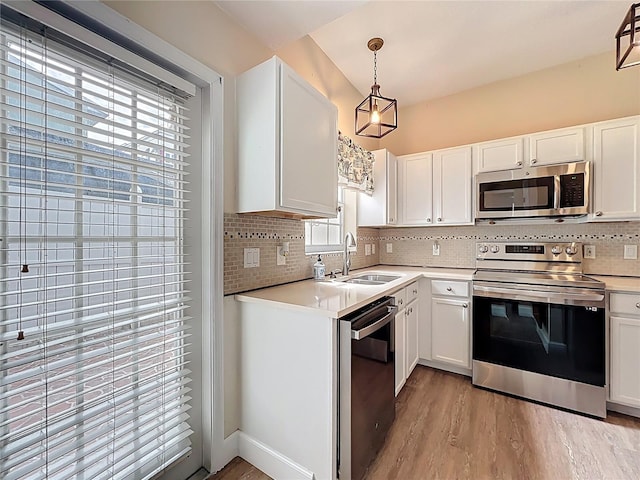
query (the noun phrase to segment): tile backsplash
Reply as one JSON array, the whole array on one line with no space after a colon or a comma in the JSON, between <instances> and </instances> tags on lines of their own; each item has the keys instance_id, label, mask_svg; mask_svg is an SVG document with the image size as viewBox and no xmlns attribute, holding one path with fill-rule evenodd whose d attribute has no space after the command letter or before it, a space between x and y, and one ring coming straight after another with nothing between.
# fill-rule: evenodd
<instances>
[{"instance_id":1,"label":"tile backsplash","mask_svg":"<svg viewBox=\"0 0 640 480\"><path fill-rule=\"evenodd\" d=\"M306 255L304 243L304 225L303 221L248 215L224 214L224 294L230 294L305 279L312 278L312 266L318 255ZM357 241L357 251L351 254L352 268L356 269L379 264L378 230L370 228L358 228L356 233ZM260 248L260 267L244 268L244 248ZM341 268L343 257L342 253L321 254L327 271ZM289 254L286 259L286 265L277 266L276 249L284 241L289 241ZM376 249L375 254L365 255L365 244L375 244Z\"/></svg>"},{"instance_id":2,"label":"tile backsplash","mask_svg":"<svg viewBox=\"0 0 640 480\"><path fill-rule=\"evenodd\" d=\"M623 260L624 245L640 245L640 222L617 222L617 223L510 225L503 224L448 227L402 228L380 229L380 263L394 265L432 266L470 268L475 268L475 244L480 241L541 241L545 242L562 241L570 242L574 241L596 246L596 259L583 259L584 273L609 275L636 276L640 275L640 260ZM436 241L440 246L440 256L433 256L433 245ZM392 253L387 253L386 246L390 242L392 246Z\"/></svg>"},{"instance_id":3,"label":"tile backsplash","mask_svg":"<svg viewBox=\"0 0 640 480\"><path fill-rule=\"evenodd\" d=\"M477 241L574 241L596 246L596 259L584 259L583 266L585 273L607 275L640 276L640 260L623 260L624 245L640 245L640 222L615 222L617 223L510 225L503 224L447 227L358 228L356 234L358 242L357 252L352 253L352 268L356 269L381 264L394 265L475 268L475 247ZM304 223L298 220L281 219L247 215L224 214L224 293L229 294L311 278L316 255L306 255L304 247ZM260 248L260 266L255 268L244 268L244 248ZM328 271L342 268L342 252L321 255ZM279 244L288 240L290 251L284 266L276 266L276 249ZM375 254L365 255L366 244L375 245ZM433 256L434 241L440 245L440 256ZM387 244L391 244L392 252L387 254Z\"/></svg>"}]
</instances>

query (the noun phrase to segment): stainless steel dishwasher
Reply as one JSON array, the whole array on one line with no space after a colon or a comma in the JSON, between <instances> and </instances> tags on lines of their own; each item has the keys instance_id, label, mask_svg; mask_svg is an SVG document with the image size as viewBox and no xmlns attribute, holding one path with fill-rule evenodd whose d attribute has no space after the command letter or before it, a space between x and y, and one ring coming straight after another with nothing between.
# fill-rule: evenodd
<instances>
[{"instance_id":1,"label":"stainless steel dishwasher","mask_svg":"<svg viewBox=\"0 0 640 480\"><path fill-rule=\"evenodd\" d=\"M338 469L340 479L361 480L369 465L384 443L386 435L395 418L394 365L393 319L396 310L391 297L384 297L339 320L340 337L339 436Z\"/></svg>"}]
</instances>

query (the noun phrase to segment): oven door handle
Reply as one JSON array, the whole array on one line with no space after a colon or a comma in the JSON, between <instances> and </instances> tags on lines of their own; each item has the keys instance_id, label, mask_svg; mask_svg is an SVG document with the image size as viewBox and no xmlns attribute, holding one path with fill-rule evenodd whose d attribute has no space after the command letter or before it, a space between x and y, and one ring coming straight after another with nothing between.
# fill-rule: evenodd
<instances>
[{"instance_id":1,"label":"oven door handle","mask_svg":"<svg viewBox=\"0 0 640 480\"><path fill-rule=\"evenodd\" d=\"M351 330L351 339L360 340L374 333L390 323L396 311L396 307L390 306L388 308L388 312L385 316L373 323L365 327L358 330Z\"/></svg>"},{"instance_id":2,"label":"oven door handle","mask_svg":"<svg viewBox=\"0 0 640 480\"><path fill-rule=\"evenodd\" d=\"M505 288L474 285L473 290L473 295L482 297L508 299L519 301L543 301L546 303L556 304L604 307L604 293L577 293L565 292L561 293L530 290L522 290L518 288Z\"/></svg>"}]
</instances>

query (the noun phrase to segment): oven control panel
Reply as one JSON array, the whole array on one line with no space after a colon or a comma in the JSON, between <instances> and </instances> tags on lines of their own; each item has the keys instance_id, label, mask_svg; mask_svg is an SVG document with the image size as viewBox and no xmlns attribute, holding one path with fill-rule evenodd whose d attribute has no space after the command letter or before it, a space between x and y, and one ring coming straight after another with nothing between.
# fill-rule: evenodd
<instances>
[{"instance_id":1,"label":"oven control panel","mask_svg":"<svg viewBox=\"0 0 640 480\"><path fill-rule=\"evenodd\" d=\"M502 260L506 261L513 260L535 261L548 262L564 262L577 263L582 261L582 243L576 242L537 243L509 242L478 242L476 249L476 260Z\"/></svg>"}]
</instances>

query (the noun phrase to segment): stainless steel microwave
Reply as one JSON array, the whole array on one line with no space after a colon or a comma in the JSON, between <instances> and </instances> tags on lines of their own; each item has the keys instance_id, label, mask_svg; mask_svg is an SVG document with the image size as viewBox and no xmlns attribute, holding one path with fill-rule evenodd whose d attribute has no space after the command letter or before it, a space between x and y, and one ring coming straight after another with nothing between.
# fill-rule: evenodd
<instances>
[{"instance_id":1,"label":"stainless steel microwave","mask_svg":"<svg viewBox=\"0 0 640 480\"><path fill-rule=\"evenodd\" d=\"M589 211L590 193L590 162L576 162L565 164L477 174L475 178L476 198L476 218L481 219L574 216L586 215Z\"/></svg>"}]
</instances>

